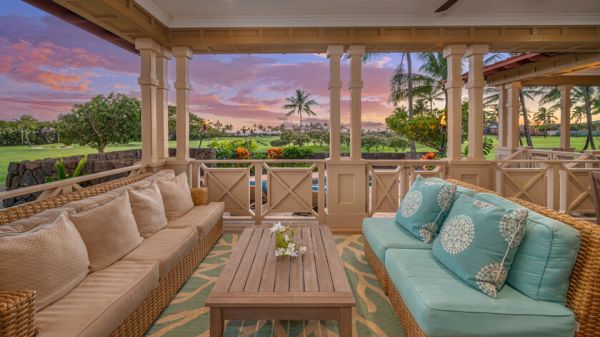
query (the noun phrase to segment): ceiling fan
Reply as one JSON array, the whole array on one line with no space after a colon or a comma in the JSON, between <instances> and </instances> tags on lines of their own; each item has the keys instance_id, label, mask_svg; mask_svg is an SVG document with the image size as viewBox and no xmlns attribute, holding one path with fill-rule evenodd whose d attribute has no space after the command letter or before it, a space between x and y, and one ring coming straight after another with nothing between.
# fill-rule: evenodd
<instances>
[{"instance_id":1,"label":"ceiling fan","mask_svg":"<svg viewBox=\"0 0 600 337\"><path fill-rule=\"evenodd\" d=\"M447 0L444 4L435 10L435 13L439 13L443 12L447 10L455 4L458 0Z\"/></svg>"}]
</instances>

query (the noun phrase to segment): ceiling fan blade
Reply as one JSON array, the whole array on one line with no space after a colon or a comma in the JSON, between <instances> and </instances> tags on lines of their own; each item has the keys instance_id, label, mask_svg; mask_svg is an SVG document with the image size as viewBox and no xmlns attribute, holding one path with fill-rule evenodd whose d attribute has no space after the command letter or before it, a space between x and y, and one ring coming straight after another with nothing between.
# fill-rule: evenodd
<instances>
[{"instance_id":1,"label":"ceiling fan blade","mask_svg":"<svg viewBox=\"0 0 600 337\"><path fill-rule=\"evenodd\" d=\"M444 4L434 11L437 13L443 12L447 10L457 2L459 0L447 0Z\"/></svg>"}]
</instances>

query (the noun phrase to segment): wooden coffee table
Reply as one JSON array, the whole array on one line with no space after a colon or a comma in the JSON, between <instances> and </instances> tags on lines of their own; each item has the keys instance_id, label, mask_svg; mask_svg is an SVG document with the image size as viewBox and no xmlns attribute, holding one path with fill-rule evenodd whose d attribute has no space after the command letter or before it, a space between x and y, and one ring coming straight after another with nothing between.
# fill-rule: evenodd
<instances>
[{"instance_id":1,"label":"wooden coffee table","mask_svg":"<svg viewBox=\"0 0 600 337\"><path fill-rule=\"evenodd\" d=\"M300 243L307 247L307 253L298 257L275 257L275 239L268 228L251 228L244 230L225 267L208 297L205 305L210 308L210 337L222 337L225 320L339 320L339 337L350 337L352 333L352 309L356 304L344 270L341 259L337 252L332 234L327 227L303 227L298 233Z\"/></svg>"}]
</instances>

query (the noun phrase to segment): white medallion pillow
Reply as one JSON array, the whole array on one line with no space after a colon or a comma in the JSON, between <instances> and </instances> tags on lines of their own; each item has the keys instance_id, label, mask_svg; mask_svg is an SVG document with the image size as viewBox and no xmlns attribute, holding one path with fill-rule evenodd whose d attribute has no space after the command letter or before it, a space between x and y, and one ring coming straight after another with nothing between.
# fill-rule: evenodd
<instances>
[{"instance_id":1,"label":"white medallion pillow","mask_svg":"<svg viewBox=\"0 0 600 337\"><path fill-rule=\"evenodd\" d=\"M54 221L47 224L40 225L28 232L0 234L0 290L29 289L36 291L36 310L39 311L67 294L85 278L89 271L89 261L86 247L79 233L72 222L67 217L67 212L62 212Z\"/></svg>"}]
</instances>

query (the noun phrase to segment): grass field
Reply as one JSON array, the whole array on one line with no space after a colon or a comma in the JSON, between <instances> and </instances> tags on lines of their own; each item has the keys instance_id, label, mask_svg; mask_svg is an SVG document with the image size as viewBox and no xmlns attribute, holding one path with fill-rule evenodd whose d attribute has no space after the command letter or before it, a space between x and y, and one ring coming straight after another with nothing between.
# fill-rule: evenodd
<instances>
[{"instance_id":1,"label":"grass field","mask_svg":"<svg viewBox=\"0 0 600 337\"><path fill-rule=\"evenodd\" d=\"M27 160L34 160L48 158L54 158L93 153L97 152L89 147L76 145L67 147L61 144L50 144L46 145L38 145L30 147L26 146L0 146L0 188L4 186L8 166L10 162L17 162ZM559 137L539 137L533 137L534 147L543 148L551 148L559 146ZM270 142L278 137L276 136L265 136L263 137L255 137L258 143L259 151L264 151L270 147ZM140 148L140 142L121 145L114 145L107 147L106 152ZM582 149L585 143L585 137L571 137L572 146L578 150ZM324 152L328 151L328 146L307 145L315 152ZM372 152L394 152L391 148L383 147L376 149L371 149ZM421 152L433 151L429 147L418 145L416 151ZM493 159L496 153L493 150L486 158ZM197 140L196 140L191 142L190 146L194 147L199 145ZM215 139L211 139L203 141L203 146L205 146ZM348 146L343 145L342 152L349 152ZM229 140L239 139L242 137L225 137ZM175 141L171 141L169 146L176 147ZM600 137L595 141L600 145Z\"/></svg>"}]
</instances>

